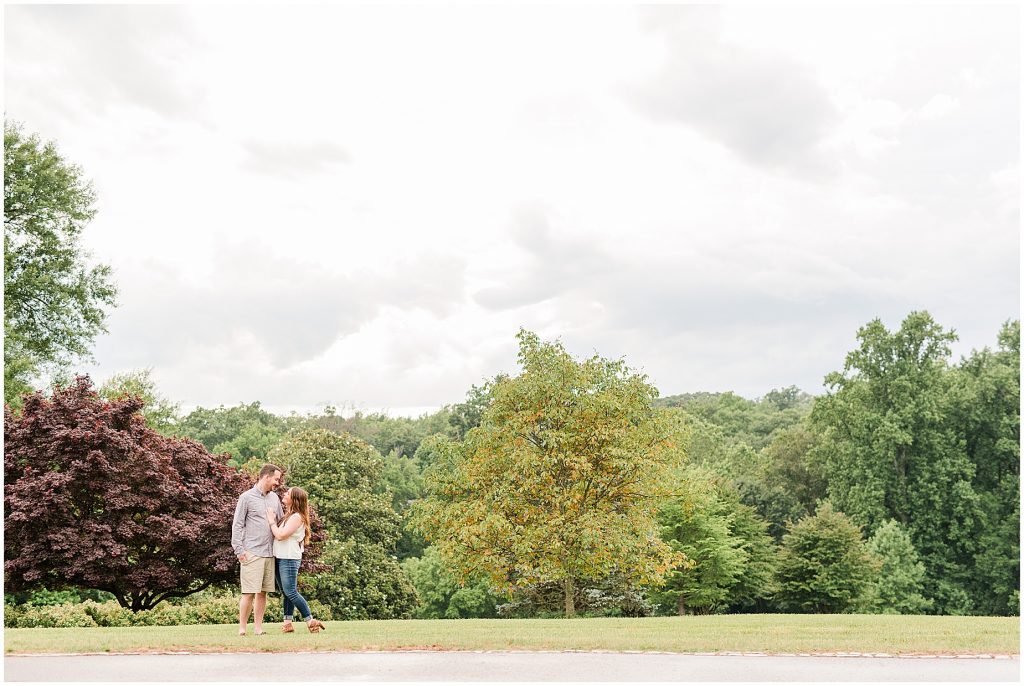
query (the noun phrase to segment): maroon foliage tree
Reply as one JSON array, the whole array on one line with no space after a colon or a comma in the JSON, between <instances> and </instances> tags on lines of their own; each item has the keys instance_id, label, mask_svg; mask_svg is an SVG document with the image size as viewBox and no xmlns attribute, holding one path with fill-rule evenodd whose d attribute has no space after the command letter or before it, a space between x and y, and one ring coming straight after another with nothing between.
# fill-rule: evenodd
<instances>
[{"instance_id":1,"label":"maroon foliage tree","mask_svg":"<svg viewBox=\"0 0 1024 686\"><path fill-rule=\"evenodd\" d=\"M8 592L43 587L53 589L72 586L111 592L122 606L138 611L152 608L164 599L187 596L217 583L236 580L237 561L230 544L232 520L237 497L253 483L226 464L227 456L214 456L194 440L165 437L147 427L140 412L142 401L135 397L106 402L94 392L89 377L79 377L70 386L56 389L50 399L38 393L27 396L20 416L5 408L4 480L5 581Z\"/></svg>"}]
</instances>

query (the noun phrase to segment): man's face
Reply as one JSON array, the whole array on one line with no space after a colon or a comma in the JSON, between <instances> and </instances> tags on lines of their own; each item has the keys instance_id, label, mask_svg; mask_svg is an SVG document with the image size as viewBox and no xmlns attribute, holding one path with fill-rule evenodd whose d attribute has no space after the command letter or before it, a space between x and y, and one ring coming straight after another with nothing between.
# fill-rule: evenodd
<instances>
[{"instance_id":1,"label":"man's face","mask_svg":"<svg viewBox=\"0 0 1024 686\"><path fill-rule=\"evenodd\" d=\"M266 493L277 489L280 484L282 476L282 472L279 470L270 475L265 475L262 479L263 484L261 488L265 494Z\"/></svg>"}]
</instances>

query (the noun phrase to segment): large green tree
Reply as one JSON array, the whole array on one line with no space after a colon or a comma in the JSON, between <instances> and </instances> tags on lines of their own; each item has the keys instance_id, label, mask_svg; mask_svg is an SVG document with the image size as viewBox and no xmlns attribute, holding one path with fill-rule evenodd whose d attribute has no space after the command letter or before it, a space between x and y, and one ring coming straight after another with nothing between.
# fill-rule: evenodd
<instances>
[{"instance_id":1,"label":"large green tree","mask_svg":"<svg viewBox=\"0 0 1024 686\"><path fill-rule=\"evenodd\" d=\"M104 329L106 310L114 305L116 293L108 266L90 264L80 242L81 233L95 214L95 194L80 169L64 160L53 142L42 142L37 135L26 135L20 124L4 121L4 217L5 403L19 407L21 395L31 390L33 379L46 369L64 369L74 360L89 355L92 342Z\"/></svg>"},{"instance_id":2,"label":"large green tree","mask_svg":"<svg viewBox=\"0 0 1024 686\"><path fill-rule=\"evenodd\" d=\"M978 613L1001 615L1019 613L1020 561L1019 530L1020 490L1020 321L1006 322L998 334L998 349L974 351L957 367L953 382L955 409L951 420L975 469L973 487L978 494L981 522L972 572L968 575L966 585Z\"/></svg>"},{"instance_id":3,"label":"large green tree","mask_svg":"<svg viewBox=\"0 0 1024 686\"><path fill-rule=\"evenodd\" d=\"M858 330L859 348L848 354L843 371L829 374L825 379L830 391L816 402L811 419L822 435L813 451L828 476L828 491L831 501L871 534L892 517L906 528L927 569L939 612L968 613L975 610L968 589L983 520L978 494L974 487L975 467L952 420L956 405L948 359L955 334L940 327L927 312L912 312L896 331L891 332L877 319Z\"/></svg>"},{"instance_id":4,"label":"large green tree","mask_svg":"<svg viewBox=\"0 0 1024 686\"><path fill-rule=\"evenodd\" d=\"M503 590L555 583L561 588L566 616L576 614L576 590L584 580L597 580L617 574L628 582L655 582L683 559L657 537L656 507L669 489L672 469L683 453L673 441L677 426L670 416L651 408L658 391L622 362L594 357L578 362L558 343L544 343L534 334L525 330L518 333L521 375L497 381L477 427L468 431L462 443L434 438L435 463L426 474L431 495L418 504L417 524L459 576L486 575L495 589Z\"/></svg>"},{"instance_id":5,"label":"large green tree","mask_svg":"<svg viewBox=\"0 0 1024 686\"><path fill-rule=\"evenodd\" d=\"M334 617L383 619L409 617L417 604L415 589L406 577L392 553L399 534L400 516L391 508L391 496L383 479L384 464L380 455L366 442L348 434L338 434L312 426L292 431L268 453L268 460L284 469L286 483L304 488L323 520L329 536L321 560L330 570L300 578L300 585L309 591L309 596L330 606Z\"/></svg>"}]
</instances>

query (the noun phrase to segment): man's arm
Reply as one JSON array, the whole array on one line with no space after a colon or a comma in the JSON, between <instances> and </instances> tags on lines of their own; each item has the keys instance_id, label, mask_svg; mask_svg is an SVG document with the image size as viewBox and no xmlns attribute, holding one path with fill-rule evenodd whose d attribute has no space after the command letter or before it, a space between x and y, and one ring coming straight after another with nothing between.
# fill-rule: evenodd
<instances>
[{"instance_id":1,"label":"man's arm","mask_svg":"<svg viewBox=\"0 0 1024 686\"><path fill-rule=\"evenodd\" d=\"M246 507L244 503L245 499L245 493L238 500L236 507L232 524L232 536L231 541L232 547L237 557L242 561L245 556L244 542L245 532L245 523Z\"/></svg>"}]
</instances>

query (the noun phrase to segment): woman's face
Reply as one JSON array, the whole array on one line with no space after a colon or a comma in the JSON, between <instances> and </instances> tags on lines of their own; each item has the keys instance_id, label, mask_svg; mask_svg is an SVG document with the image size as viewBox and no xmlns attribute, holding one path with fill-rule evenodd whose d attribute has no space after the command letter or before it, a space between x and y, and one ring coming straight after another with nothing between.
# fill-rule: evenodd
<instances>
[{"instance_id":1,"label":"woman's face","mask_svg":"<svg viewBox=\"0 0 1024 686\"><path fill-rule=\"evenodd\" d=\"M282 498L282 504L286 509L290 508L291 502L291 489L287 490Z\"/></svg>"}]
</instances>

